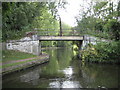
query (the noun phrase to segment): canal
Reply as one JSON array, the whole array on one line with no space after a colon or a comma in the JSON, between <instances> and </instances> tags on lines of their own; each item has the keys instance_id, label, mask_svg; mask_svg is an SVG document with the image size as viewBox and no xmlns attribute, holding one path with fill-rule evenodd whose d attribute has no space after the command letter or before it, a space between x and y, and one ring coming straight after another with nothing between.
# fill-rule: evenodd
<instances>
[{"instance_id":1,"label":"canal","mask_svg":"<svg viewBox=\"0 0 120 90\"><path fill-rule=\"evenodd\" d=\"M118 86L118 67L117 65L101 64L87 64L81 63L81 61L79 59L75 58L75 52L71 51L73 50L69 48L61 48L57 49L50 49L43 52L50 54L50 60L49 62L42 65L36 66L28 69L22 70L24 71L17 72L7 75L2 78L3 80L3 84L2 88L95 88L99 87L106 88L117 88Z\"/></svg>"}]
</instances>

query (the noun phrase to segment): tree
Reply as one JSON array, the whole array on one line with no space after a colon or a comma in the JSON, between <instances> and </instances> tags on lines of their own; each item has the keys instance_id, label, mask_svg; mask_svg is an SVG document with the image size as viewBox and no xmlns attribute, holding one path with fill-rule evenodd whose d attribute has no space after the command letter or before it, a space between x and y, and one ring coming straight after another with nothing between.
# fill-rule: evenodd
<instances>
[{"instance_id":1,"label":"tree","mask_svg":"<svg viewBox=\"0 0 120 90\"><path fill-rule=\"evenodd\" d=\"M9 39L16 39L24 36L25 32L34 30L34 28L40 28L40 30L43 29L50 31L51 29L55 29L58 28L58 23L57 21L52 14L51 14L47 4L47 2L3 2L2 4L3 18L2 16L3 25L2 30L3 28L3 37L2 35L3 41L5 41Z\"/></svg>"},{"instance_id":2,"label":"tree","mask_svg":"<svg viewBox=\"0 0 120 90\"><path fill-rule=\"evenodd\" d=\"M105 2L94 2L94 4L90 4L89 8L85 10L82 14L82 16L80 19L80 15L77 19L77 22L78 24L76 28L77 28L80 30L76 32L86 33L97 32L102 33L99 35L103 35L101 34L106 33L106 36L110 35L109 36L112 38L118 40L119 38L119 29L118 31L119 27L118 29L119 26L118 17L120 17L119 12L120 2L116 3L115 3L113 1L109 1Z\"/></svg>"}]
</instances>

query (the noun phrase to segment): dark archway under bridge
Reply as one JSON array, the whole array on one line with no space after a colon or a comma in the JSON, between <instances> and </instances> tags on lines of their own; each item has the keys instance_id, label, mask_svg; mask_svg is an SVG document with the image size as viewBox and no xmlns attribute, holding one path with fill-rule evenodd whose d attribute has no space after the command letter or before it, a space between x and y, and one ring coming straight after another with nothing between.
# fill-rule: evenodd
<instances>
[{"instance_id":1,"label":"dark archway under bridge","mask_svg":"<svg viewBox=\"0 0 120 90\"><path fill-rule=\"evenodd\" d=\"M42 54L41 45L41 41L78 41L79 43L79 51L81 49L82 41L84 40L84 36L42 36L38 35L37 40L39 40L39 54Z\"/></svg>"}]
</instances>

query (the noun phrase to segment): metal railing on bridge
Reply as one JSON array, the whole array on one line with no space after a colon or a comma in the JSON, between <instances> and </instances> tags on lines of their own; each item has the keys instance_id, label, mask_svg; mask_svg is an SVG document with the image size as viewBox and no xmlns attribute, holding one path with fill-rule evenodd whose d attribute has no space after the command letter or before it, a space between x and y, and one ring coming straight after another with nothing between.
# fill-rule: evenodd
<instances>
[{"instance_id":1,"label":"metal railing on bridge","mask_svg":"<svg viewBox=\"0 0 120 90\"><path fill-rule=\"evenodd\" d=\"M35 40L33 41L38 40L41 38L39 37L46 38L52 38L50 37L55 38L57 37L57 39L56 39L57 41L59 37L59 39L63 38L62 39L69 40L69 37L71 41L72 39L70 38L74 38L74 40L78 40L78 37L80 41L81 40L83 39L83 35L80 35L76 30L68 29L62 29L62 35L61 35L60 34L60 33L59 29L35 29L31 30L25 33L27 34L24 36L31 37L32 37L32 40L25 40L27 39L23 40L25 39L17 40L11 40L6 42L12 42L10 43L15 42L22 42L31 41ZM63 37L64 38L60 37L63 36ZM54 37L55 35L56 37Z\"/></svg>"},{"instance_id":2,"label":"metal railing on bridge","mask_svg":"<svg viewBox=\"0 0 120 90\"><path fill-rule=\"evenodd\" d=\"M29 31L35 33L38 35L47 36L79 36L79 32L78 34L76 30L68 29L62 29L62 31L61 33L59 29L44 29L34 28L36 29Z\"/></svg>"}]
</instances>

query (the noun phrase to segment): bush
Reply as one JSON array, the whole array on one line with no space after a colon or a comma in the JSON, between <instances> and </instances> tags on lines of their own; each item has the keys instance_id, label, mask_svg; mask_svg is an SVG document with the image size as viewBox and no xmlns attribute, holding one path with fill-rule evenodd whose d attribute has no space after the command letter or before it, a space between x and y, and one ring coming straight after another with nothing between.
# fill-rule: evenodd
<instances>
[{"instance_id":1,"label":"bush","mask_svg":"<svg viewBox=\"0 0 120 90\"><path fill-rule=\"evenodd\" d=\"M96 62L101 63L99 62L104 63L119 63L119 58L120 60L119 56L120 50L119 45L120 47L120 41L118 42L114 42L116 41L107 43L103 42L99 43L96 45L89 45L86 50L83 50L81 51L82 55L82 60L84 60L90 62Z\"/></svg>"}]
</instances>

